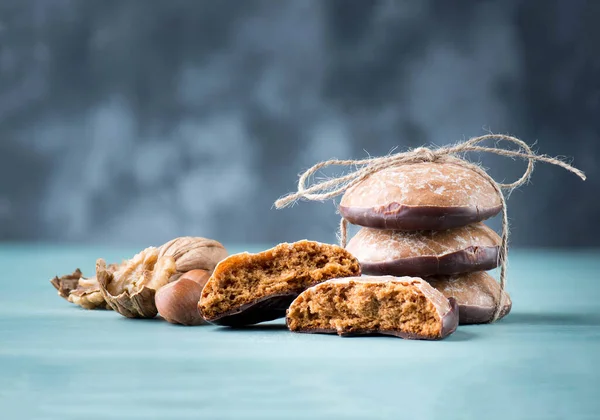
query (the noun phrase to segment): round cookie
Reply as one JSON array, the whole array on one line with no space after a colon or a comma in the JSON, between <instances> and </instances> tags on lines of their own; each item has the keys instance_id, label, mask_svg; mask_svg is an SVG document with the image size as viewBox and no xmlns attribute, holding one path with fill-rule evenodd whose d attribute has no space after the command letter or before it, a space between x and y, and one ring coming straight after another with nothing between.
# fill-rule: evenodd
<instances>
[{"instance_id":1,"label":"round cookie","mask_svg":"<svg viewBox=\"0 0 600 420\"><path fill-rule=\"evenodd\" d=\"M443 230L463 226L481 221L498 214L502 208L501 200L491 183L476 172L452 163L425 162L404 165L385 169L373 174L358 184L347 190L342 198L339 209L342 216L351 223L362 226L383 229L408 230Z\"/></svg>"},{"instance_id":2,"label":"round cookie","mask_svg":"<svg viewBox=\"0 0 600 420\"><path fill-rule=\"evenodd\" d=\"M468 274L446 277L427 278L428 282L448 298L453 297L457 301L459 309L459 322L461 325L470 324L479 324L491 322L500 294L500 286L493 277L484 272L477 272ZM509 314L512 307L512 302L508 293L504 291L503 304L498 320Z\"/></svg>"},{"instance_id":3,"label":"round cookie","mask_svg":"<svg viewBox=\"0 0 600 420\"><path fill-rule=\"evenodd\" d=\"M493 230L481 223L442 231L396 231L366 228L362 228L349 242L346 249L359 259L363 274L406 276L423 276L444 275L489 270L498 266L498 255L501 239Z\"/></svg>"}]
</instances>

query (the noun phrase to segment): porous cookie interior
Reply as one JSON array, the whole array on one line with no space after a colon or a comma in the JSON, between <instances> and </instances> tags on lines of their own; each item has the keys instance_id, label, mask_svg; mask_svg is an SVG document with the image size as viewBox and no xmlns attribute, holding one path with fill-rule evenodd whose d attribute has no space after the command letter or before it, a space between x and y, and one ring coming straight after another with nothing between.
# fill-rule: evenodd
<instances>
[{"instance_id":1,"label":"porous cookie interior","mask_svg":"<svg viewBox=\"0 0 600 420\"><path fill-rule=\"evenodd\" d=\"M292 331L305 330L328 330L343 333L374 331L394 331L426 337L438 337L441 333L440 316L432 302L409 281L403 282L350 282L344 283L329 282L306 291L289 307L287 318L288 326Z\"/></svg>"},{"instance_id":2,"label":"porous cookie interior","mask_svg":"<svg viewBox=\"0 0 600 420\"><path fill-rule=\"evenodd\" d=\"M205 318L211 319L245 305L269 296L289 294L298 294L308 287L332 278L353 276L361 273L358 261L347 251L337 246L308 241L302 241L291 244L286 243L257 254L239 254L230 256L219 264L203 291L199 306Z\"/></svg>"}]
</instances>

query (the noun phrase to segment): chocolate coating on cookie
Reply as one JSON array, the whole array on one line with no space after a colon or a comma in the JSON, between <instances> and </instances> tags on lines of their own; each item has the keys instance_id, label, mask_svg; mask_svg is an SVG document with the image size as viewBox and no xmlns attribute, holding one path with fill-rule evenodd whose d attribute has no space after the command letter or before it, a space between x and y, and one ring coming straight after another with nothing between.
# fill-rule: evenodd
<instances>
[{"instance_id":1,"label":"chocolate coating on cookie","mask_svg":"<svg viewBox=\"0 0 600 420\"><path fill-rule=\"evenodd\" d=\"M273 320L284 317L287 309L291 303L298 295L296 292L292 294L267 296L224 313L220 314L216 318L206 319L210 322L217 325L233 327L241 327Z\"/></svg>"},{"instance_id":2,"label":"chocolate coating on cookie","mask_svg":"<svg viewBox=\"0 0 600 420\"><path fill-rule=\"evenodd\" d=\"M350 240L346 249L358 258L364 274L404 276L423 276L444 275L489 270L498 266L498 255L501 239L495 232L482 223L443 231L397 231L363 228Z\"/></svg>"},{"instance_id":3,"label":"chocolate coating on cookie","mask_svg":"<svg viewBox=\"0 0 600 420\"><path fill-rule=\"evenodd\" d=\"M443 230L463 226L481 221L498 214L502 208L501 200L491 183L476 172L452 163L425 162L404 165L385 169L373 174L358 184L347 190L340 203L340 214L351 223L379 229L408 230Z\"/></svg>"}]
</instances>

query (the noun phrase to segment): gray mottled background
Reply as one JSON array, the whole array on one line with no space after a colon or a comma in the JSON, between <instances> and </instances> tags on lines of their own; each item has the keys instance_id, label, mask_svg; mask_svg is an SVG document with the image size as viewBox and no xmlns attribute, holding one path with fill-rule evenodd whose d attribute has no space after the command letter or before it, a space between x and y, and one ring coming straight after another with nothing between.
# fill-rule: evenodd
<instances>
[{"instance_id":1,"label":"gray mottled background","mask_svg":"<svg viewBox=\"0 0 600 420\"><path fill-rule=\"evenodd\" d=\"M305 203L278 212L271 207L274 200L295 188L298 173L318 161L330 158L359 158L425 144L444 144L490 131L514 134L536 145L538 152L567 156L590 177L585 183L561 169L539 164L530 184L510 195L509 212L513 228L512 244L523 246L600 246L600 187L598 179L600 120L600 2L571 0L285 1L0 0L0 240L117 243L159 242L184 234L213 237L227 243L269 243L305 237L334 242L337 223L334 204ZM486 156L477 157L498 180L517 178L524 164Z\"/></svg>"}]
</instances>

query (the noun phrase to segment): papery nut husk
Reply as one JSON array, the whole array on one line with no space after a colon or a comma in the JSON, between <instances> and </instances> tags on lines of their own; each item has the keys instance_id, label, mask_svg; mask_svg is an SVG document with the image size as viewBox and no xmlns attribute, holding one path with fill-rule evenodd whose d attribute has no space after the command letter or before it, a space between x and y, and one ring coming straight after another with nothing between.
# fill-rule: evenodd
<instances>
[{"instance_id":1,"label":"papery nut husk","mask_svg":"<svg viewBox=\"0 0 600 420\"><path fill-rule=\"evenodd\" d=\"M58 290L58 294L70 302L83 308L88 310L101 309L111 309L107 304L100 290L99 284L95 276L90 278L84 277L80 269L76 269L72 274L61 276L60 279L57 275L50 283ZM116 271L120 266L112 263L107 269L112 272Z\"/></svg>"},{"instance_id":2,"label":"papery nut husk","mask_svg":"<svg viewBox=\"0 0 600 420\"><path fill-rule=\"evenodd\" d=\"M64 275L60 277L56 276L51 280L50 279L51 284L55 287L58 292L58 295L64 298L64 299L68 299L69 295L71 291L76 289L79 283L79 279L83 277L81 270L78 267L72 274Z\"/></svg>"},{"instance_id":3,"label":"papery nut husk","mask_svg":"<svg viewBox=\"0 0 600 420\"><path fill-rule=\"evenodd\" d=\"M139 291L130 295L128 292L124 292L116 296L104 297L113 309L122 315L129 318L153 318L159 313L154 302L156 290L144 286Z\"/></svg>"},{"instance_id":4,"label":"papery nut husk","mask_svg":"<svg viewBox=\"0 0 600 420\"><path fill-rule=\"evenodd\" d=\"M154 303L155 290L144 287L137 292L131 295L126 291L114 296L108 292L107 287L114 279L114 275L106 270L103 266L104 262L99 260L96 267L97 275L101 288L101 292L105 300L110 307L122 315L129 318L152 318L156 316L158 312Z\"/></svg>"},{"instance_id":5,"label":"papery nut husk","mask_svg":"<svg viewBox=\"0 0 600 420\"><path fill-rule=\"evenodd\" d=\"M162 282L155 288L148 287L144 285L138 290L132 293L126 290L117 295L113 295L109 292L108 287L111 282L115 281L115 276L126 275L130 274L129 270L132 264L147 252L157 252L156 248L148 248L130 260L125 262L117 272L113 273L107 270L105 260L99 259L96 264L96 273L102 295L110 307L122 315L129 318L154 318L158 312L155 303L155 298L156 290L168 283L169 279L176 271L174 258L170 256L164 256L156 259L152 270L160 269L164 278ZM152 275L149 270L144 270L143 276ZM142 263L147 262L149 256L144 256ZM156 257L152 253L149 257Z\"/></svg>"},{"instance_id":6,"label":"papery nut husk","mask_svg":"<svg viewBox=\"0 0 600 420\"><path fill-rule=\"evenodd\" d=\"M212 273L217 264L228 256L227 251L223 245L217 241L210 239L199 237L178 237L166 243L159 248L159 258L165 256L172 256L175 260L177 272L177 278L182 274L195 269L201 269L206 270ZM175 280L172 277L171 281Z\"/></svg>"},{"instance_id":7,"label":"papery nut husk","mask_svg":"<svg viewBox=\"0 0 600 420\"><path fill-rule=\"evenodd\" d=\"M86 287L79 287L70 293L67 299L68 301L85 309L93 310L96 309L111 309L108 305L101 291L98 283L96 283L96 287L92 286Z\"/></svg>"}]
</instances>

